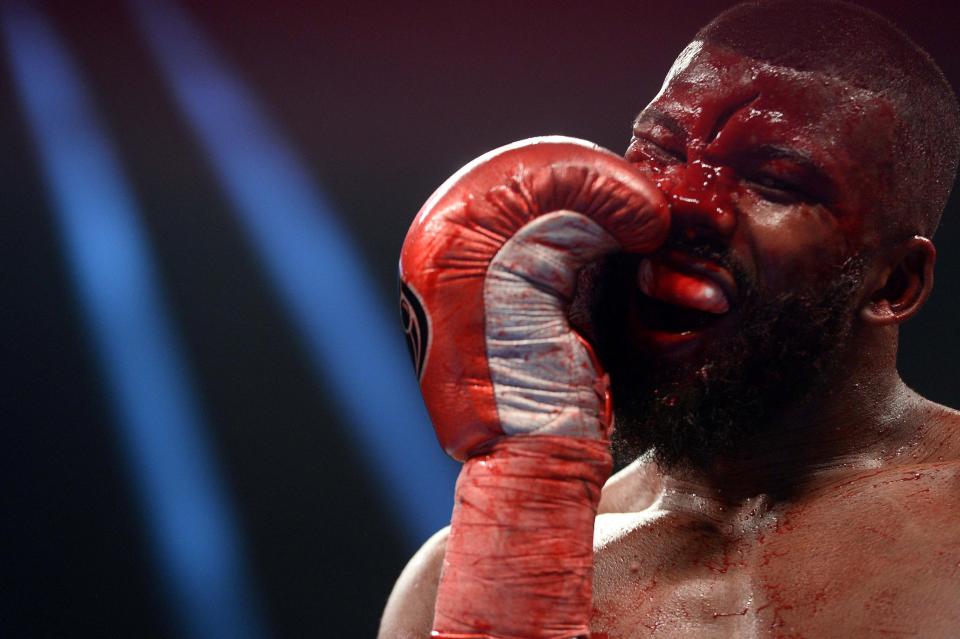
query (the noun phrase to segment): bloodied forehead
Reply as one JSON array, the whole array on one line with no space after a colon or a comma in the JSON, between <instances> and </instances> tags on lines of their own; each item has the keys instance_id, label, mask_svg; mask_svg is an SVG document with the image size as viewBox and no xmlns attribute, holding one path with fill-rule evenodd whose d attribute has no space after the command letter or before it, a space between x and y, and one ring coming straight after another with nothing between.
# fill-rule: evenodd
<instances>
[{"instance_id":1,"label":"bloodied forehead","mask_svg":"<svg viewBox=\"0 0 960 639\"><path fill-rule=\"evenodd\" d=\"M849 209L865 205L864 197L873 199L892 169L892 156L897 115L892 105L879 94L819 71L800 70L755 59L720 45L695 41L683 51L669 72L660 92L638 118L637 129L656 134L681 138L684 146L704 146L729 155L746 153L758 148L782 148L806 157L832 177L841 200L837 204Z\"/></svg>"}]
</instances>

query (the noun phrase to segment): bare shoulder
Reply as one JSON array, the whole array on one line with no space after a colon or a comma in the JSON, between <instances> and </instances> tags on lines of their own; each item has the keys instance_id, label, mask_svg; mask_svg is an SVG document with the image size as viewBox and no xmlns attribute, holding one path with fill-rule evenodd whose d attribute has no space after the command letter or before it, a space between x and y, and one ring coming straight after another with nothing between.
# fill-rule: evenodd
<instances>
[{"instance_id":1,"label":"bare shoulder","mask_svg":"<svg viewBox=\"0 0 960 639\"><path fill-rule=\"evenodd\" d=\"M874 470L866 470L832 488L834 495L855 505L878 508L890 518L905 518L928 522L937 521L942 524L938 528L920 527L928 534L941 530L954 534L960 526L960 519L955 517L955 507L960 506L960 411L922 398L919 409L922 417L915 444L903 447L889 462Z\"/></svg>"},{"instance_id":2,"label":"bare shoulder","mask_svg":"<svg viewBox=\"0 0 960 639\"><path fill-rule=\"evenodd\" d=\"M436 595L447 539L449 535L449 527L445 527L433 535L418 551L411 559L399 577L385 607L378 635L378 639L428 639L431 633Z\"/></svg>"},{"instance_id":3,"label":"bare shoulder","mask_svg":"<svg viewBox=\"0 0 960 639\"><path fill-rule=\"evenodd\" d=\"M937 528L926 526L919 527L928 534L944 530L954 535L960 527L960 518L955 517L956 507L960 507L960 412L924 399L921 408L923 418L914 444L902 448L883 465L874 469L865 469L831 486L823 494L825 505L831 508L839 507L837 500L857 510L863 509L878 518L915 520L925 522L937 521L942 524Z\"/></svg>"},{"instance_id":4,"label":"bare shoulder","mask_svg":"<svg viewBox=\"0 0 960 639\"><path fill-rule=\"evenodd\" d=\"M651 506L658 498L662 490L662 480L660 472L655 463L641 456L609 478L603 488L597 514L618 513L635 513L643 511Z\"/></svg>"},{"instance_id":5,"label":"bare shoulder","mask_svg":"<svg viewBox=\"0 0 960 639\"><path fill-rule=\"evenodd\" d=\"M845 521L858 525L880 526L887 531L904 528L911 532L903 538L914 545L922 539L934 540L939 537L960 539L960 518L955 517L960 504L960 459L900 464L892 467L861 471L851 478L833 485L823 492L820 499L810 506L811 516L815 513L828 517L844 516Z\"/></svg>"}]
</instances>

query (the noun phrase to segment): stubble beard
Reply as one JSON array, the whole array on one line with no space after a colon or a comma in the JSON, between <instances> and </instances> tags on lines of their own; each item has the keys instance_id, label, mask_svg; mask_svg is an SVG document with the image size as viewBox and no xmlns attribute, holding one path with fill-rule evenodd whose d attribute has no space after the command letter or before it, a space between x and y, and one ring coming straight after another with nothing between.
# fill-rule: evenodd
<instances>
[{"instance_id":1,"label":"stubble beard","mask_svg":"<svg viewBox=\"0 0 960 639\"><path fill-rule=\"evenodd\" d=\"M853 258L840 266L828 285L776 295L760 290L742 273L731 267L741 291L738 326L731 334L707 344L700 355L680 364L660 362L629 347L623 323L623 276L614 274L616 264L604 266L591 308L598 352L611 377L615 424L612 446L618 468L649 452L663 470L709 468L718 458L743 451L760 435L770 428L786 408L808 405L827 384L843 354L852 330L856 294L862 281L863 262Z\"/></svg>"}]
</instances>

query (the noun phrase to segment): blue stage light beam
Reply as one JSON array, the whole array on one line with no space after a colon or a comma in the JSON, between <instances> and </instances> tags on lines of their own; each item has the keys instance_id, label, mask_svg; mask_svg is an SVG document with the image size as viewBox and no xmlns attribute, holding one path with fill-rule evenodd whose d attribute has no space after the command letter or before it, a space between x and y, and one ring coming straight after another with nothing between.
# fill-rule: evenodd
<instances>
[{"instance_id":1,"label":"blue stage light beam","mask_svg":"<svg viewBox=\"0 0 960 639\"><path fill-rule=\"evenodd\" d=\"M36 148L41 170L57 220L66 259L106 383L134 484L141 499L148 538L155 549L157 568L183 635L197 639L217 637L256 639L266 635L243 566L242 546L219 478L214 470L203 421L164 303L147 240L139 220L139 211L88 92L69 54L44 15L24 4L6 7L2 14L2 27L14 83Z\"/></svg>"},{"instance_id":2,"label":"blue stage light beam","mask_svg":"<svg viewBox=\"0 0 960 639\"><path fill-rule=\"evenodd\" d=\"M396 311L387 311L377 296L355 247L328 200L312 180L304 166L259 105L257 99L221 57L191 17L174 3L151 0L133 0L132 5L144 36L178 104L205 151L221 185L277 289L280 300L303 339L317 373L337 400L347 429L369 461L357 473L370 472L378 479L409 546L417 546L438 528L449 523L456 465L442 455L433 436L404 346Z\"/></svg>"}]
</instances>

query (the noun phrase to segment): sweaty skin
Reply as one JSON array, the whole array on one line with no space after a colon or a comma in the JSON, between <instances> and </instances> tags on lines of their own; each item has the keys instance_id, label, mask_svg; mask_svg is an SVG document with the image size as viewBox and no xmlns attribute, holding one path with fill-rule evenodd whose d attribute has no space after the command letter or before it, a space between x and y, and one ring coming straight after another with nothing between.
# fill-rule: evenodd
<instances>
[{"instance_id":1,"label":"sweaty skin","mask_svg":"<svg viewBox=\"0 0 960 639\"><path fill-rule=\"evenodd\" d=\"M854 637L956 637L960 620L960 413L922 398L904 385L896 370L897 325L917 312L932 288L933 246L925 237L885 240L893 222L877 204L888 190L896 113L880 96L819 74L772 66L716 45L694 42L677 61L658 97L639 115L626 159L648 170L674 204L674 231L725 244L738 266L771 293L828 282L845 260L860 256L866 265L848 349L815 400L791 406L741 451L721 458L707 469L670 471L662 476L651 461L637 460L606 483L596 524L593 633L595 638L684 637L845 638ZM442 530L415 556L401 576L384 613L380 638L428 638L445 537ZM661 363L695 357L701 344L737 329L735 291L724 291L733 298L730 312L718 321L681 339L637 326L636 348L656 355ZM711 300L721 310L715 291L692 290L684 277L663 277L661 296Z\"/></svg>"}]
</instances>

